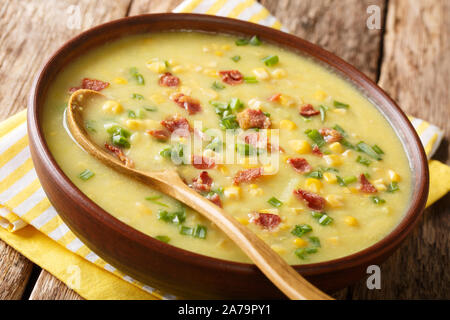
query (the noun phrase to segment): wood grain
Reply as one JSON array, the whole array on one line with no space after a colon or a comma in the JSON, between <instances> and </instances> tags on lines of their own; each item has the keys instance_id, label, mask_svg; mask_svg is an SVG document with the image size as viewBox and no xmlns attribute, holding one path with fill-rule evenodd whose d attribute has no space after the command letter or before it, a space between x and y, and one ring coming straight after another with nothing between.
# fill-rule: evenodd
<instances>
[{"instance_id":1,"label":"wood grain","mask_svg":"<svg viewBox=\"0 0 450 320\"><path fill-rule=\"evenodd\" d=\"M179 5L184 0L167 0L161 1L137 0L133 0L130 9L129 14L130 16L149 13L154 13L169 12Z\"/></svg>"},{"instance_id":2,"label":"wood grain","mask_svg":"<svg viewBox=\"0 0 450 320\"><path fill-rule=\"evenodd\" d=\"M450 47L450 23L449 18L450 4L448 0L399 0L389 2L384 51L384 55L379 84L392 96L407 113L426 119L444 129L447 140L450 135L449 92L448 87L450 71L450 58L448 54ZM450 299L450 254L449 249L450 237L448 231L450 227L450 195L448 195L426 210L418 227L402 247L385 263L381 266L382 282L382 289L369 291L363 282L354 288L354 297L366 299ZM448 163L449 146L448 141L440 147L437 158Z\"/></svg>"},{"instance_id":3,"label":"wood grain","mask_svg":"<svg viewBox=\"0 0 450 320\"><path fill-rule=\"evenodd\" d=\"M84 299L74 291L70 289L62 282L44 270L40 275L29 298L31 300L82 300Z\"/></svg>"}]
</instances>

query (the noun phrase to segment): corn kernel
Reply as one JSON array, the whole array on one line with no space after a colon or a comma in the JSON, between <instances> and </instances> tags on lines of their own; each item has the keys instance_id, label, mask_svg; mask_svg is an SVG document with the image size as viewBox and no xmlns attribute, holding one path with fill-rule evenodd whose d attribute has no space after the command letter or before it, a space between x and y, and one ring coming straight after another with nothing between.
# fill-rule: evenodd
<instances>
[{"instance_id":1,"label":"corn kernel","mask_svg":"<svg viewBox=\"0 0 450 320\"><path fill-rule=\"evenodd\" d=\"M303 140L289 140L288 143L291 149L300 154L304 154L312 152L311 151L311 147L309 143L307 141Z\"/></svg>"},{"instance_id":2,"label":"corn kernel","mask_svg":"<svg viewBox=\"0 0 450 320\"><path fill-rule=\"evenodd\" d=\"M280 246L276 245L272 245L271 248L273 250L279 254L283 254L286 253L286 249Z\"/></svg>"},{"instance_id":3,"label":"corn kernel","mask_svg":"<svg viewBox=\"0 0 450 320\"><path fill-rule=\"evenodd\" d=\"M160 128L160 122L157 121L152 119L147 119L143 120L143 125L144 125L146 129L151 130Z\"/></svg>"},{"instance_id":4,"label":"corn kernel","mask_svg":"<svg viewBox=\"0 0 450 320\"><path fill-rule=\"evenodd\" d=\"M220 164L218 165L217 166L218 170L223 174L225 175L229 173L229 171L227 167L227 166Z\"/></svg>"},{"instance_id":5,"label":"corn kernel","mask_svg":"<svg viewBox=\"0 0 450 320\"><path fill-rule=\"evenodd\" d=\"M126 126L130 129L134 130L138 130L141 129L143 124L141 120L132 119L128 119L127 121L126 119Z\"/></svg>"},{"instance_id":6,"label":"corn kernel","mask_svg":"<svg viewBox=\"0 0 450 320\"><path fill-rule=\"evenodd\" d=\"M220 57L223 56L223 52L218 50L214 52L215 55Z\"/></svg>"},{"instance_id":7,"label":"corn kernel","mask_svg":"<svg viewBox=\"0 0 450 320\"><path fill-rule=\"evenodd\" d=\"M299 214L305 211L304 210L303 208L299 208L293 207L295 208L289 208L291 212L295 214Z\"/></svg>"},{"instance_id":8,"label":"corn kernel","mask_svg":"<svg viewBox=\"0 0 450 320\"><path fill-rule=\"evenodd\" d=\"M388 170L388 174L391 181L394 182L399 182L401 180L400 175L396 173L396 172L392 170Z\"/></svg>"},{"instance_id":9,"label":"corn kernel","mask_svg":"<svg viewBox=\"0 0 450 320\"><path fill-rule=\"evenodd\" d=\"M249 223L248 219L246 218L241 218L239 217L235 219L243 225L248 225Z\"/></svg>"},{"instance_id":10,"label":"corn kernel","mask_svg":"<svg viewBox=\"0 0 450 320\"><path fill-rule=\"evenodd\" d=\"M327 98L327 94L322 90L317 90L314 94L315 99L320 100L318 101L323 101Z\"/></svg>"},{"instance_id":11,"label":"corn kernel","mask_svg":"<svg viewBox=\"0 0 450 320\"><path fill-rule=\"evenodd\" d=\"M240 198L241 188L238 186L231 186L224 188L224 196L229 199L238 199Z\"/></svg>"},{"instance_id":12,"label":"corn kernel","mask_svg":"<svg viewBox=\"0 0 450 320\"><path fill-rule=\"evenodd\" d=\"M353 227L358 225L358 222L356 218L352 216L346 216L344 220L347 225L352 226L353 226Z\"/></svg>"},{"instance_id":13,"label":"corn kernel","mask_svg":"<svg viewBox=\"0 0 450 320\"><path fill-rule=\"evenodd\" d=\"M165 98L161 94L155 93L157 94L153 94L150 98L155 104L160 104L164 102L165 102Z\"/></svg>"},{"instance_id":14,"label":"corn kernel","mask_svg":"<svg viewBox=\"0 0 450 320\"><path fill-rule=\"evenodd\" d=\"M333 111L333 112L339 115L345 115L347 112L347 110L342 108L336 108L331 110Z\"/></svg>"},{"instance_id":15,"label":"corn kernel","mask_svg":"<svg viewBox=\"0 0 450 320\"><path fill-rule=\"evenodd\" d=\"M359 192L358 188L354 187L350 187L347 189L349 189L351 193L356 194L360 193Z\"/></svg>"},{"instance_id":16,"label":"corn kernel","mask_svg":"<svg viewBox=\"0 0 450 320\"><path fill-rule=\"evenodd\" d=\"M339 195L335 195L331 194L325 197L325 198L329 206L333 208L338 208L343 206L344 205L343 201L343 197Z\"/></svg>"},{"instance_id":17,"label":"corn kernel","mask_svg":"<svg viewBox=\"0 0 450 320\"><path fill-rule=\"evenodd\" d=\"M289 107L292 107L296 105L296 102L294 98L284 94L283 94L279 97L279 101L281 105Z\"/></svg>"},{"instance_id":18,"label":"corn kernel","mask_svg":"<svg viewBox=\"0 0 450 320\"><path fill-rule=\"evenodd\" d=\"M292 121L291 120L287 120L285 119L280 121L280 128L282 129L286 129L291 131L295 129L296 128L296 124Z\"/></svg>"},{"instance_id":19,"label":"corn kernel","mask_svg":"<svg viewBox=\"0 0 450 320\"><path fill-rule=\"evenodd\" d=\"M207 46L204 46L202 49L203 52L209 52L210 50L211 49Z\"/></svg>"},{"instance_id":20,"label":"corn kernel","mask_svg":"<svg viewBox=\"0 0 450 320\"><path fill-rule=\"evenodd\" d=\"M222 45L221 48L222 50L227 51L231 49L231 46L228 44L224 44L226 45Z\"/></svg>"},{"instance_id":21,"label":"corn kernel","mask_svg":"<svg viewBox=\"0 0 450 320\"><path fill-rule=\"evenodd\" d=\"M261 196L265 193L264 192L262 188L254 188L256 189L251 189L249 190L249 194L253 196Z\"/></svg>"},{"instance_id":22,"label":"corn kernel","mask_svg":"<svg viewBox=\"0 0 450 320\"><path fill-rule=\"evenodd\" d=\"M345 150L344 149L340 143L338 142L334 142L332 143L331 143L329 147L331 151L332 151L336 153L341 153Z\"/></svg>"},{"instance_id":23,"label":"corn kernel","mask_svg":"<svg viewBox=\"0 0 450 320\"><path fill-rule=\"evenodd\" d=\"M266 175L273 175L277 173L278 171L278 167L270 164L269 165L265 165L263 168L263 174Z\"/></svg>"},{"instance_id":24,"label":"corn kernel","mask_svg":"<svg viewBox=\"0 0 450 320\"><path fill-rule=\"evenodd\" d=\"M164 61L154 60L155 59L151 60L146 64L147 68L153 72L158 73L163 73L167 71L167 69L166 65Z\"/></svg>"},{"instance_id":25,"label":"corn kernel","mask_svg":"<svg viewBox=\"0 0 450 320\"><path fill-rule=\"evenodd\" d=\"M152 210L142 203L140 202L136 202L135 204L138 209L140 213L147 214L152 214Z\"/></svg>"},{"instance_id":26,"label":"corn kernel","mask_svg":"<svg viewBox=\"0 0 450 320\"><path fill-rule=\"evenodd\" d=\"M374 187L379 191L386 191L387 189L386 185L384 184L378 184L374 183Z\"/></svg>"},{"instance_id":27,"label":"corn kernel","mask_svg":"<svg viewBox=\"0 0 450 320\"><path fill-rule=\"evenodd\" d=\"M204 69L203 72L206 75L212 77L218 77L218 74L216 70L212 69Z\"/></svg>"},{"instance_id":28,"label":"corn kernel","mask_svg":"<svg viewBox=\"0 0 450 320\"><path fill-rule=\"evenodd\" d=\"M185 71L184 67L180 66L182 65L176 65L178 66L174 66L172 69L172 72L175 73L180 73Z\"/></svg>"},{"instance_id":29,"label":"corn kernel","mask_svg":"<svg viewBox=\"0 0 450 320\"><path fill-rule=\"evenodd\" d=\"M269 79L270 76L266 69L262 68L257 68L253 70L253 72L255 75L257 79L261 80L265 80Z\"/></svg>"},{"instance_id":30,"label":"corn kernel","mask_svg":"<svg viewBox=\"0 0 450 320\"><path fill-rule=\"evenodd\" d=\"M271 73L272 76L277 79L280 79L286 76L286 71L284 69L278 68L274 70Z\"/></svg>"},{"instance_id":31,"label":"corn kernel","mask_svg":"<svg viewBox=\"0 0 450 320\"><path fill-rule=\"evenodd\" d=\"M297 238L293 240L294 245L298 247L306 247L308 244L308 242L300 238Z\"/></svg>"},{"instance_id":32,"label":"corn kernel","mask_svg":"<svg viewBox=\"0 0 450 320\"><path fill-rule=\"evenodd\" d=\"M330 244L334 245L338 245L339 243L339 238L338 236L334 236L334 237L327 238L327 240Z\"/></svg>"},{"instance_id":33,"label":"corn kernel","mask_svg":"<svg viewBox=\"0 0 450 320\"><path fill-rule=\"evenodd\" d=\"M250 183L249 188L254 189L256 189L260 187L256 184L251 184Z\"/></svg>"},{"instance_id":34,"label":"corn kernel","mask_svg":"<svg viewBox=\"0 0 450 320\"><path fill-rule=\"evenodd\" d=\"M122 108L121 104L116 101L110 100L108 100L103 104L102 109L103 111L114 114L118 114L122 112L123 110L123 106Z\"/></svg>"},{"instance_id":35,"label":"corn kernel","mask_svg":"<svg viewBox=\"0 0 450 320\"><path fill-rule=\"evenodd\" d=\"M306 181L305 185L307 189L313 192L317 193L321 190L323 185L319 179L312 178L308 178Z\"/></svg>"},{"instance_id":36,"label":"corn kernel","mask_svg":"<svg viewBox=\"0 0 450 320\"><path fill-rule=\"evenodd\" d=\"M259 213L263 213L274 214L278 215L279 211L277 208L269 208L267 209L263 209L258 211Z\"/></svg>"},{"instance_id":37,"label":"corn kernel","mask_svg":"<svg viewBox=\"0 0 450 320\"><path fill-rule=\"evenodd\" d=\"M323 157L327 164L331 166L338 166L342 164L342 160L341 156L332 154L333 155L324 155Z\"/></svg>"},{"instance_id":38,"label":"corn kernel","mask_svg":"<svg viewBox=\"0 0 450 320\"><path fill-rule=\"evenodd\" d=\"M323 172L323 176L326 182L328 182L330 184L335 184L337 182L337 178L334 174L329 172L325 172L324 174Z\"/></svg>"},{"instance_id":39,"label":"corn kernel","mask_svg":"<svg viewBox=\"0 0 450 320\"><path fill-rule=\"evenodd\" d=\"M118 84L127 84L127 80L123 78L119 77L118 77L114 79L114 82Z\"/></svg>"}]
</instances>

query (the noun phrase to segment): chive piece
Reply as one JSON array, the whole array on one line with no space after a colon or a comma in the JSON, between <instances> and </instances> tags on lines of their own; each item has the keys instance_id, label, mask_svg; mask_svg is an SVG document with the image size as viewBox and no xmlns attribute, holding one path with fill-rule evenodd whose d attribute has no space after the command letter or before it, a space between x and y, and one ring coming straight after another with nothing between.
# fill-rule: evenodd
<instances>
[{"instance_id":1,"label":"chive piece","mask_svg":"<svg viewBox=\"0 0 450 320\"><path fill-rule=\"evenodd\" d=\"M146 118L145 117L145 113L144 109L138 109L136 112L136 117L140 119Z\"/></svg>"},{"instance_id":2,"label":"chive piece","mask_svg":"<svg viewBox=\"0 0 450 320\"><path fill-rule=\"evenodd\" d=\"M380 154L384 154L383 150L379 147L380 146L375 145L371 148L377 153Z\"/></svg>"},{"instance_id":3,"label":"chive piece","mask_svg":"<svg viewBox=\"0 0 450 320\"><path fill-rule=\"evenodd\" d=\"M374 203L378 205L384 204L387 201L383 199L382 199L377 196L372 196L371 198L373 202Z\"/></svg>"},{"instance_id":4,"label":"chive piece","mask_svg":"<svg viewBox=\"0 0 450 320\"><path fill-rule=\"evenodd\" d=\"M400 190L400 189L397 182L392 182L388 185L387 192L392 193L396 192L396 191Z\"/></svg>"},{"instance_id":5,"label":"chive piece","mask_svg":"<svg viewBox=\"0 0 450 320\"><path fill-rule=\"evenodd\" d=\"M316 221L317 219L319 224L324 226L328 225L333 222L333 218L329 217L327 214L318 212L311 212L312 217L316 219Z\"/></svg>"},{"instance_id":6,"label":"chive piece","mask_svg":"<svg viewBox=\"0 0 450 320\"><path fill-rule=\"evenodd\" d=\"M251 145L242 143L238 143L237 145L236 143L236 150L240 155L247 156L251 156L258 155L258 151L257 148L256 148Z\"/></svg>"},{"instance_id":7,"label":"chive piece","mask_svg":"<svg viewBox=\"0 0 450 320\"><path fill-rule=\"evenodd\" d=\"M305 122L309 122L313 119L305 117L301 116L302 120Z\"/></svg>"},{"instance_id":8,"label":"chive piece","mask_svg":"<svg viewBox=\"0 0 450 320\"><path fill-rule=\"evenodd\" d=\"M181 226L180 229L180 234L185 235L187 235L192 236L194 233L194 228L189 227L185 226Z\"/></svg>"},{"instance_id":9,"label":"chive piece","mask_svg":"<svg viewBox=\"0 0 450 320\"><path fill-rule=\"evenodd\" d=\"M310 238L309 236L309 241L311 242L313 246L317 248L320 247L321 247L320 239L318 237L312 236Z\"/></svg>"},{"instance_id":10,"label":"chive piece","mask_svg":"<svg viewBox=\"0 0 450 320\"><path fill-rule=\"evenodd\" d=\"M262 42L257 35L254 35L249 41L248 43L251 45L255 46L259 46L263 43Z\"/></svg>"},{"instance_id":11,"label":"chive piece","mask_svg":"<svg viewBox=\"0 0 450 320\"><path fill-rule=\"evenodd\" d=\"M128 140L124 136L120 135L113 135L112 138L112 143L116 146L122 147L125 148L129 148L130 146L130 144Z\"/></svg>"},{"instance_id":12,"label":"chive piece","mask_svg":"<svg viewBox=\"0 0 450 320\"><path fill-rule=\"evenodd\" d=\"M163 242L167 243L171 240L170 239L168 236L164 235L158 235L154 237L156 238L154 239L156 239Z\"/></svg>"},{"instance_id":13,"label":"chive piece","mask_svg":"<svg viewBox=\"0 0 450 320\"><path fill-rule=\"evenodd\" d=\"M216 81L214 81L211 87L212 87L212 89L216 90L216 91L224 89L225 87L224 85Z\"/></svg>"},{"instance_id":14,"label":"chive piece","mask_svg":"<svg viewBox=\"0 0 450 320\"><path fill-rule=\"evenodd\" d=\"M84 171L79 174L79 178L84 181L86 181L93 177L96 174L94 173L88 169L85 169Z\"/></svg>"},{"instance_id":15,"label":"chive piece","mask_svg":"<svg viewBox=\"0 0 450 320\"><path fill-rule=\"evenodd\" d=\"M382 160L381 156L369 145L361 141L356 145L359 151L363 152L370 156L370 157L375 159L378 160Z\"/></svg>"},{"instance_id":16,"label":"chive piece","mask_svg":"<svg viewBox=\"0 0 450 320\"><path fill-rule=\"evenodd\" d=\"M371 163L371 160L364 158L360 156L358 156L356 160L356 162L357 162L368 167Z\"/></svg>"},{"instance_id":17,"label":"chive piece","mask_svg":"<svg viewBox=\"0 0 450 320\"><path fill-rule=\"evenodd\" d=\"M357 177L355 176L347 176L349 177L344 177L343 180L346 185L353 183L357 181Z\"/></svg>"},{"instance_id":18,"label":"chive piece","mask_svg":"<svg viewBox=\"0 0 450 320\"><path fill-rule=\"evenodd\" d=\"M339 185L345 187L346 185L346 184L342 177L341 177L337 175L336 174L337 181Z\"/></svg>"},{"instance_id":19,"label":"chive piece","mask_svg":"<svg viewBox=\"0 0 450 320\"><path fill-rule=\"evenodd\" d=\"M349 105L335 100L333 103L334 107L338 108L342 108L346 109L349 108Z\"/></svg>"},{"instance_id":20,"label":"chive piece","mask_svg":"<svg viewBox=\"0 0 450 320\"><path fill-rule=\"evenodd\" d=\"M158 201L156 201L162 197L163 196L148 196L150 197L146 197L145 200L152 202L161 206L168 207L170 207L166 204Z\"/></svg>"},{"instance_id":21,"label":"chive piece","mask_svg":"<svg viewBox=\"0 0 450 320\"><path fill-rule=\"evenodd\" d=\"M256 77L248 76L243 78L245 83L258 83L258 79L257 81Z\"/></svg>"},{"instance_id":22,"label":"chive piece","mask_svg":"<svg viewBox=\"0 0 450 320\"><path fill-rule=\"evenodd\" d=\"M231 61L232 60L237 63L237 62L242 58L238 55L231 57Z\"/></svg>"},{"instance_id":23,"label":"chive piece","mask_svg":"<svg viewBox=\"0 0 450 320\"><path fill-rule=\"evenodd\" d=\"M304 225L296 225L292 231L291 230L291 234L296 235L294 236L300 237L306 233L308 233L312 231L313 230L311 226L307 224L302 224Z\"/></svg>"},{"instance_id":24,"label":"chive piece","mask_svg":"<svg viewBox=\"0 0 450 320\"><path fill-rule=\"evenodd\" d=\"M306 255L307 253L305 248L299 248L294 251L294 252L296 256L303 260L306 259Z\"/></svg>"},{"instance_id":25,"label":"chive piece","mask_svg":"<svg viewBox=\"0 0 450 320\"><path fill-rule=\"evenodd\" d=\"M239 124L236 119L236 116L234 115L230 115L221 119L220 123L219 124L222 128L227 129L235 129L239 128Z\"/></svg>"},{"instance_id":26,"label":"chive piece","mask_svg":"<svg viewBox=\"0 0 450 320\"><path fill-rule=\"evenodd\" d=\"M328 108L322 105L320 105L319 108L320 112L321 122L324 122L326 117L326 112Z\"/></svg>"},{"instance_id":27,"label":"chive piece","mask_svg":"<svg viewBox=\"0 0 450 320\"><path fill-rule=\"evenodd\" d=\"M277 55L270 55L272 56L267 56L262 59L262 60L266 66L272 66L276 65L279 61L279 59Z\"/></svg>"},{"instance_id":28,"label":"chive piece","mask_svg":"<svg viewBox=\"0 0 450 320\"><path fill-rule=\"evenodd\" d=\"M318 170L317 171L313 171L307 174L306 177L311 178L319 179L323 178L323 174L322 171Z\"/></svg>"},{"instance_id":29,"label":"chive piece","mask_svg":"<svg viewBox=\"0 0 450 320\"><path fill-rule=\"evenodd\" d=\"M136 67L132 67L130 70L130 73L132 77L136 80L139 85L144 85L145 83L145 81L142 75L142 74L139 73Z\"/></svg>"},{"instance_id":30,"label":"chive piece","mask_svg":"<svg viewBox=\"0 0 450 320\"><path fill-rule=\"evenodd\" d=\"M275 197L271 197L273 198L270 198L267 202L273 206L275 207L279 207L283 204L280 200Z\"/></svg>"},{"instance_id":31,"label":"chive piece","mask_svg":"<svg viewBox=\"0 0 450 320\"><path fill-rule=\"evenodd\" d=\"M137 117L135 112L132 110L128 110L128 117L131 118L136 118Z\"/></svg>"},{"instance_id":32,"label":"chive piece","mask_svg":"<svg viewBox=\"0 0 450 320\"><path fill-rule=\"evenodd\" d=\"M336 124L333 128L334 129L340 133L343 137L347 137L347 134L343 128Z\"/></svg>"},{"instance_id":33,"label":"chive piece","mask_svg":"<svg viewBox=\"0 0 450 320\"><path fill-rule=\"evenodd\" d=\"M144 96L140 94L136 93L132 93L131 96L132 99L143 100L144 98Z\"/></svg>"},{"instance_id":34,"label":"chive piece","mask_svg":"<svg viewBox=\"0 0 450 320\"><path fill-rule=\"evenodd\" d=\"M235 41L235 44L238 46L244 46L249 44L249 40L245 38L241 38L243 39L239 39Z\"/></svg>"},{"instance_id":35,"label":"chive piece","mask_svg":"<svg viewBox=\"0 0 450 320\"><path fill-rule=\"evenodd\" d=\"M196 238L205 239L207 234L207 229L206 227L201 225L197 225L195 229L194 228L193 236Z\"/></svg>"},{"instance_id":36,"label":"chive piece","mask_svg":"<svg viewBox=\"0 0 450 320\"><path fill-rule=\"evenodd\" d=\"M153 107L151 107L145 106L147 107L143 107L146 111L153 112L157 111L157 108Z\"/></svg>"},{"instance_id":37,"label":"chive piece","mask_svg":"<svg viewBox=\"0 0 450 320\"><path fill-rule=\"evenodd\" d=\"M319 132L317 129L308 129L310 130L306 130L305 133L311 140L315 142L315 143L319 148L323 146L326 143L323 137Z\"/></svg>"},{"instance_id":38,"label":"chive piece","mask_svg":"<svg viewBox=\"0 0 450 320\"><path fill-rule=\"evenodd\" d=\"M244 106L242 102L241 102L239 98L231 98L230 102L229 103L230 108L235 111L239 111Z\"/></svg>"},{"instance_id":39,"label":"chive piece","mask_svg":"<svg viewBox=\"0 0 450 320\"><path fill-rule=\"evenodd\" d=\"M357 148L347 140L346 139L342 139L340 142L342 145L350 149L354 150Z\"/></svg>"},{"instance_id":40,"label":"chive piece","mask_svg":"<svg viewBox=\"0 0 450 320\"><path fill-rule=\"evenodd\" d=\"M159 154L164 158L170 158L171 156L172 151L171 147L168 147L166 148L162 150L161 150Z\"/></svg>"},{"instance_id":41,"label":"chive piece","mask_svg":"<svg viewBox=\"0 0 450 320\"><path fill-rule=\"evenodd\" d=\"M316 248L306 248L306 253L309 254L317 253L318 249Z\"/></svg>"},{"instance_id":42,"label":"chive piece","mask_svg":"<svg viewBox=\"0 0 450 320\"><path fill-rule=\"evenodd\" d=\"M95 120L88 120L86 121L85 122L85 128L89 131L93 133L96 133L97 132L95 128L95 122L96 124Z\"/></svg>"},{"instance_id":43,"label":"chive piece","mask_svg":"<svg viewBox=\"0 0 450 320\"><path fill-rule=\"evenodd\" d=\"M164 210L160 210L158 213L157 218L166 222L176 224L180 224L184 222L186 218L185 212L183 207L182 211L175 212L169 213L168 211Z\"/></svg>"}]
</instances>

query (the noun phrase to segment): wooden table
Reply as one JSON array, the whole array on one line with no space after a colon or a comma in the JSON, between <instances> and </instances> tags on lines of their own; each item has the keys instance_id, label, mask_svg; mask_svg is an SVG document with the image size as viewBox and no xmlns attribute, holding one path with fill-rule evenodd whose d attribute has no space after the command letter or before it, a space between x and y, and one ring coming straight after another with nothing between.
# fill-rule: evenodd
<instances>
[{"instance_id":1,"label":"wooden table","mask_svg":"<svg viewBox=\"0 0 450 320\"><path fill-rule=\"evenodd\" d=\"M347 60L380 84L399 104L407 113L427 120L445 129L446 138L434 158L448 163L450 128L449 98L450 50L450 0L260 0L263 4L295 34L319 45ZM0 6L0 121L26 107L26 98L30 89L32 79L44 61L64 42L81 31L101 23L126 16L171 10L182 0L2 0ZM337 299L385 299L450 298L449 246L450 212L450 196L448 195L426 211L420 224L399 250L381 266L382 290L367 290L365 278L354 285L334 294ZM42 270L6 244L0 241L0 299L80 299L82 298L46 271ZM365 25L369 15L366 10L371 4L379 7L381 29L370 29ZM78 7L82 18L79 24L75 17Z\"/></svg>"}]
</instances>

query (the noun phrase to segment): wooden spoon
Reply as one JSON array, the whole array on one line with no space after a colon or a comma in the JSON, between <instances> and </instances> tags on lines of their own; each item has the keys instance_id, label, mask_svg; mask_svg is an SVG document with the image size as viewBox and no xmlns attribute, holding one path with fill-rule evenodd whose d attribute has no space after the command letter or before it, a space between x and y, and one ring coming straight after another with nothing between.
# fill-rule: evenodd
<instances>
[{"instance_id":1,"label":"wooden spoon","mask_svg":"<svg viewBox=\"0 0 450 320\"><path fill-rule=\"evenodd\" d=\"M292 299L330 300L331 298L308 282L301 276L262 240L251 231L222 209L186 185L175 170L168 170L152 172L144 172L128 167L114 156L92 141L85 129L83 118L83 110L90 106L100 107L107 100L105 96L95 91L80 89L73 93L69 101L67 112L67 124L73 137L87 152L115 170L140 181L178 200L199 212L215 224L238 245L264 274L287 296Z\"/></svg>"}]
</instances>

